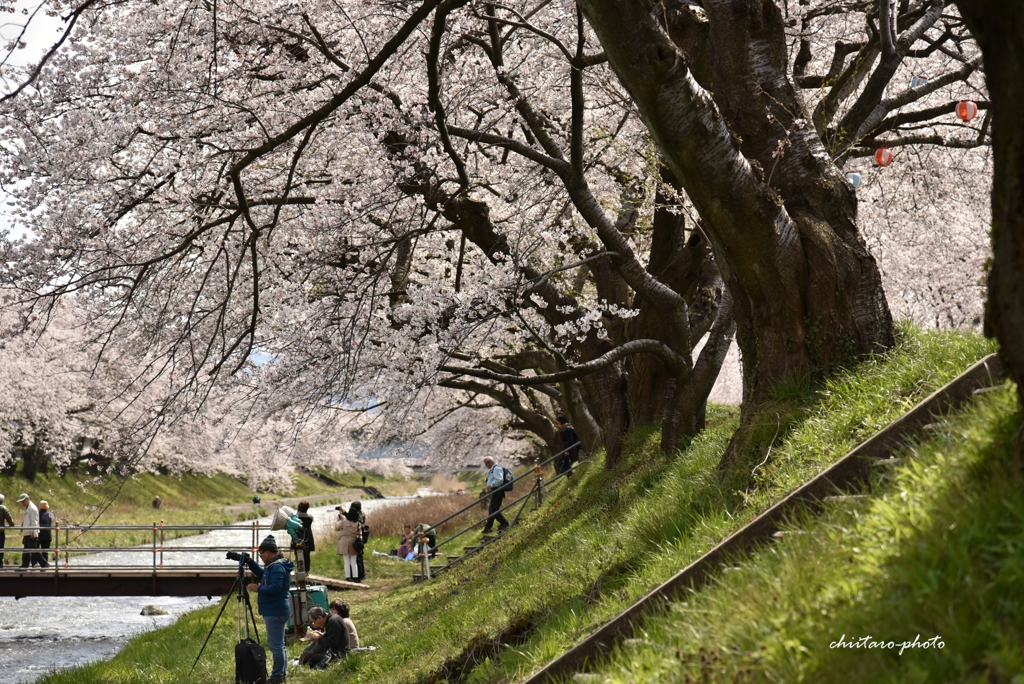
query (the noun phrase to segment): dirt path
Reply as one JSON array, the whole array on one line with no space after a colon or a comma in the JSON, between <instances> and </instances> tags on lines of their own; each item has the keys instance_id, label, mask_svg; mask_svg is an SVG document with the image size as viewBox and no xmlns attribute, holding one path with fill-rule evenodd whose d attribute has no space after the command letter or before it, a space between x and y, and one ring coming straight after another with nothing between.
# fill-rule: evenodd
<instances>
[{"instance_id":1,"label":"dirt path","mask_svg":"<svg viewBox=\"0 0 1024 684\"><path fill-rule=\"evenodd\" d=\"M273 514L280 506L285 505L295 508L302 500L309 501L311 506L321 505L340 496L346 503L357 500L363 500L370 497L359 489L343 489L338 492L318 495L272 498L262 495L259 504L250 503L226 505L222 507L223 511L235 519L241 513L252 514L259 508L265 509L268 513Z\"/></svg>"}]
</instances>

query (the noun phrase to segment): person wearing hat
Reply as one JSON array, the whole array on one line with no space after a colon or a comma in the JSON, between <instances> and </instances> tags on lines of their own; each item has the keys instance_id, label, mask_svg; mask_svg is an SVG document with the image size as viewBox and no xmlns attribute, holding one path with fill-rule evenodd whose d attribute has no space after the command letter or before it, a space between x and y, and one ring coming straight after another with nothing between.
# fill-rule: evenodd
<instances>
[{"instance_id":1,"label":"person wearing hat","mask_svg":"<svg viewBox=\"0 0 1024 684\"><path fill-rule=\"evenodd\" d=\"M27 550L22 553L22 562L19 570L25 570L39 561L39 554L29 550L39 548L38 542L39 528L39 511L27 493L21 493L17 501L25 511L21 524L23 536L23 547Z\"/></svg>"},{"instance_id":2,"label":"person wearing hat","mask_svg":"<svg viewBox=\"0 0 1024 684\"><path fill-rule=\"evenodd\" d=\"M257 592L258 611L264 618L267 637L267 645L273 656L273 668L267 684L280 684L285 682L287 667L287 656L285 648L285 628L291 612L289 596L292 571L295 565L280 553L274 535L268 535L259 546L258 553L263 564L263 568L252 558L247 558L247 565L259 583L248 584L247 590Z\"/></svg>"},{"instance_id":3,"label":"person wearing hat","mask_svg":"<svg viewBox=\"0 0 1024 684\"><path fill-rule=\"evenodd\" d=\"M3 494L0 494L0 568L4 568L4 554L3 549L5 548L6 538L5 527L14 527L14 522L9 510L4 504L5 498Z\"/></svg>"}]
</instances>

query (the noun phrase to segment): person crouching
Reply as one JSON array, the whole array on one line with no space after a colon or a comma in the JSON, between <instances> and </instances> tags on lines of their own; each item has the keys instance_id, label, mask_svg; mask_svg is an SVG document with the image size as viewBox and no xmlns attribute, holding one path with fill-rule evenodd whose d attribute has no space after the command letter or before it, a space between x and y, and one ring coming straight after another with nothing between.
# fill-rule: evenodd
<instances>
[{"instance_id":1,"label":"person crouching","mask_svg":"<svg viewBox=\"0 0 1024 684\"><path fill-rule=\"evenodd\" d=\"M348 630L341 616L333 612L327 613L321 606L314 606L308 610L310 620L317 631L310 632L309 637L312 642L300 655L299 662L312 668L322 668L332 659L349 652L349 637ZM329 653L330 657L324 662Z\"/></svg>"}]
</instances>

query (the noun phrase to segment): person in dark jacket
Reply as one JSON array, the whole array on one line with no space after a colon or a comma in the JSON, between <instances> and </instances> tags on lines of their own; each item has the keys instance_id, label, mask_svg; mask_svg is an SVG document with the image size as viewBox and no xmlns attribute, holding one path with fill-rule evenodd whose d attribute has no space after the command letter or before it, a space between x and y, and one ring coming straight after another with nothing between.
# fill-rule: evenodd
<instances>
[{"instance_id":1,"label":"person in dark jacket","mask_svg":"<svg viewBox=\"0 0 1024 684\"><path fill-rule=\"evenodd\" d=\"M4 554L3 550L6 542L6 536L5 527L14 527L14 522L9 510L4 504L5 496L0 493L0 568L4 567Z\"/></svg>"},{"instance_id":2,"label":"person in dark jacket","mask_svg":"<svg viewBox=\"0 0 1024 684\"><path fill-rule=\"evenodd\" d=\"M39 504L39 522L40 530L38 538L39 546L41 552L37 554L40 563L40 567L48 567L49 550L52 545L52 537L53 517L47 501L43 500Z\"/></svg>"},{"instance_id":3,"label":"person in dark jacket","mask_svg":"<svg viewBox=\"0 0 1024 684\"><path fill-rule=\"evenodd\" d=\"M291 547L296 556L296 561L298 558L297 554L301 551L303 560L303 568L306 573L311 573L311 563L310 556L311 552L315 551L315 542L312 531L313 517L308 511L310 506L309 501L303 500L298 505L296 515L303 524L303 536L299 545L293 539Z\"/></svg>"},{"instance_id":4,"label":"person in dark jacket","mask_svg":"<svg viewBox=\"0 0 1024 684\"><path fill-rule=\"evenodd\" d=\"M578 462L580 449L578 435L569 423L567 418L563 415L558 415L556 419L562 446L563 453L555 460L555 469L557 474L569 472L568 477L572 477L570 470L573 463Z\"/></svg>"},{"instance_id":5,"label":"person in dark jacket","mask_svg":"<svg viewBox=\"0 0 1024 684\"><path fill-rule=\"evenodd\" d=\"M310 620L317 631L307 634L312 642L300 655L299 662L312 667L318 664L329 651L335 657L347 653L349 649L349 638L348 629L342 617L334 612L328 613L320 606L314 606L308 610Z\"/></svg>"},{"instance_id":6,"label":"person in dark jacket","mask_svg":"<svg viewBox=\"0 0 1024 684\"><path fill-rule=\"evenodd\" d=\"M366 579L364 560L364 555L365 545L368 541L370 536L370 529L366 522L366 518L361 509L361 501L355 501L350 504L350 511L355 511L357 517L357 521L361 527L361 537L363 546L359 548L357 555L358 580L362 581Z\"/></svg>"},{"instance_id":7,"label":"person in dark jacket","mask_svg":"<svg viewBox=\"0 0 1024 684\"><path fill-rule=\"evenodd\" d=\"M290 615L290 594L291 574L295 564L280 554L274 535L268 535L259 546L259 553L263 568L251 558L247 559L248 568L259 582L246 585L249 591L257 592L258 612L264 617L267 640L267 645L273 656L273 668L267 684L282 684L285 680L287 668L287 654L285 648L285 628Z\"/></svg>"}]
</instances>

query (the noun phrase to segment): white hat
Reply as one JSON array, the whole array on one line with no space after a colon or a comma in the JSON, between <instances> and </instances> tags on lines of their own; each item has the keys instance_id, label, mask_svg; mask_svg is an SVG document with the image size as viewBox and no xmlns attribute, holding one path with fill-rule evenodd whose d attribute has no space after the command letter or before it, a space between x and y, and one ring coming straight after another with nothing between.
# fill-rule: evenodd
<instances>
[{"instance_id":1,"label":"white hat","mask_svg":"<svg viewBox=\"0 0 1024 684\"><path fill-rule=\"evenodd\" d=\"M18 498L17 501L19 503L29 499L29 497L27 493L21 493Z\"/></svg>"}]
</instances>

